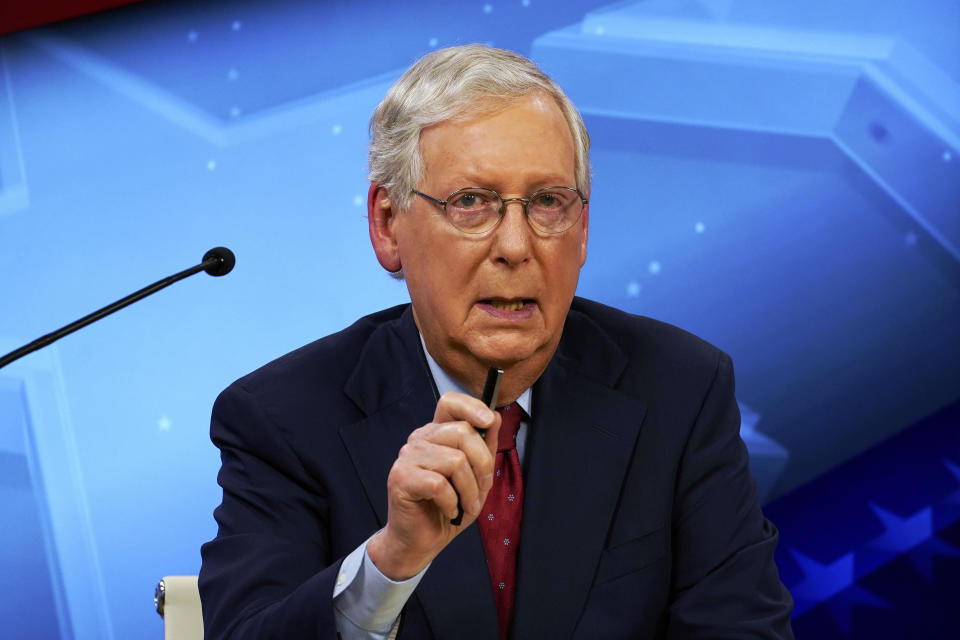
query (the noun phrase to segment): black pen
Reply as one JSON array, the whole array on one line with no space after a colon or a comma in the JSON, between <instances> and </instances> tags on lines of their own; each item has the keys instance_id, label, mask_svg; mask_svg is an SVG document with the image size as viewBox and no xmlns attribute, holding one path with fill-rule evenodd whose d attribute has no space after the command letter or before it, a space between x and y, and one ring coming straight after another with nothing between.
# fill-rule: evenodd
<instances>
[{"instance_id":1,"label":"black pen","mask_svg":"<svg viewBox=\"0 0 960 640\"><path fill-rule=\"evenodd\" d=\"M501 382L504 371L491 365L488 370L481 397L481 401L492 410L495 410ZM457 526L461 524L464 512L458 494L458 511L457 516L450 521L452 525ZM487 429L475 428L484 439L486 436Z\"/></svg>"}]
</instances>

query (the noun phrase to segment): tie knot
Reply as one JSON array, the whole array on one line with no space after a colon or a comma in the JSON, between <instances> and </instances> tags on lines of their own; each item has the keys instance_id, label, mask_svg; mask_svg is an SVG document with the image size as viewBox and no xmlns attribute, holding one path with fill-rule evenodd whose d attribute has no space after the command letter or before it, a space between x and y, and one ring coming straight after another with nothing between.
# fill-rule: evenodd
<instances>
[{"instance_id":1,"label":"tie knot","mask_svg":"<svg viewBox=\"0 0 960 640\"><path fill-rule=\"evenodd\" d=\"M502 423L499 433L498 442L498 451L505 451L515 448L516 444L516 437L522 417L523 409L515 402L506 406L495 409L501 415Z\"/></svg>"}]
</instances>

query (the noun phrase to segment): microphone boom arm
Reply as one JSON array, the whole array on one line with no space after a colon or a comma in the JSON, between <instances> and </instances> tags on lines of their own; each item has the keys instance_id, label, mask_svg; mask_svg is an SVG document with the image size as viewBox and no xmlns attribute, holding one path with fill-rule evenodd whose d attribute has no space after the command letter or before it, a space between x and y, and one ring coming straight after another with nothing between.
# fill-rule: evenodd
<instances>
[{"instance_id":1,"label":"microphone boom arm","mask_svg":"<svg viewBox=\"0 0 960 640\"><path fill-rule=\"evenodd\" d=\"M0 369L26 355L42 348L106 316L200 271L204 271L215 276L222 276L231 271L235 263L234 253L222 246L207 251L201 263L158 281L77 320L70 324L43 336L7 354L0 358Z\"/></svg>"}]
</instances>

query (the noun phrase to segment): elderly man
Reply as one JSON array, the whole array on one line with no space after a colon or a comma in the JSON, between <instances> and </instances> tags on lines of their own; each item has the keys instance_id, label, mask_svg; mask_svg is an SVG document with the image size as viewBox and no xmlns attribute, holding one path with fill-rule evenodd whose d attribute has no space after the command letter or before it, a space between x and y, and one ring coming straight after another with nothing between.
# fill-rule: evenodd
<instances>
[{"instance_id":1,"label":"elderly man","mask_svg":"<svg viewBox=\"0 0 960 640\"><path fill-rule=\"evenodd\" d=\"M223 502L217 510L218 536L204 546L200 586L208 638L400 637L405 638L788 638L791 603L772 561L777 532L761 515L740 435L731 364L727 355L679 329L573 297L587 252L589 180L588 135L576 110L557 85L527 59L504 50L468 45L439 51L420 60L391 88L371 119L369 233L380 264L405 278L412 303L363 318L343 331L301 348L231 385L215 402L211 432L222 453ZM489 366L504 370L496 413L478 399Z\"/></svg>"}]
</instances>

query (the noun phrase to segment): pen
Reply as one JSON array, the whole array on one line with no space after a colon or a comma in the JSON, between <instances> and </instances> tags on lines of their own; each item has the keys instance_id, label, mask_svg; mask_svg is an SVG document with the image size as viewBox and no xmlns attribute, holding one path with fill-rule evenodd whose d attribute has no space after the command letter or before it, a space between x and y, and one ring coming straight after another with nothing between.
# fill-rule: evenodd
<instances>
[{"instance_id":1,"label":"pen","mask_svg":"<svg viewBox=\"0 0 960 640\"><path fill-rule=\"evenodd\" d=\"M481 401L492 410L495 410L501 381L504 371L492 366L488 370L484 386L481 397ZM451 520L451 525L458 526L461 524L464 512L458 496L458 512L456 517ZM474 427L476 431L485 438L487 430Z\"/></svg>"}]
</instances>

